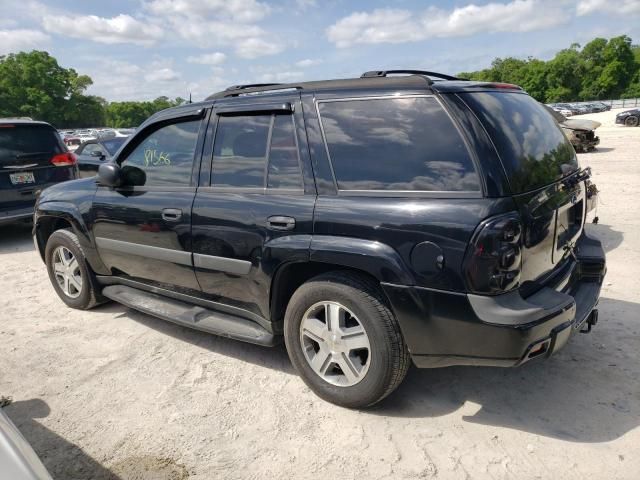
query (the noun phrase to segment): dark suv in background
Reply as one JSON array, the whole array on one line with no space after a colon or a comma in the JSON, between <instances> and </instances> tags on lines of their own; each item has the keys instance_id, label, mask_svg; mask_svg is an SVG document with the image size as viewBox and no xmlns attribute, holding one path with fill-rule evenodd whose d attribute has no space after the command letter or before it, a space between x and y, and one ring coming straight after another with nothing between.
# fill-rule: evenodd
<instances>
[{"instance_id":1,"label":"dark suv in background","mask_svg":"<svg viewBox=\"0 0 640 480\"><path fill-rule=\"evenodd\" d=\"M353 408L377 403L400 384L412 360L419 368L458 365L514 366L556 353L576 330L590 330L597 319L596 306L606 266L600 242L585 235L586 199L585 184L590 172L579 168L574 150L548 111L514 85L466 81L422 70L365 73L362 78L301 83L237 86L211 96L204 102L169 109L150 117L118 152L112 163L101 165L99 175L44 190L37 206L34 236L56 292L70 307L87 309L108 298L160 318L208 332L266 346L285 341L291 361L311 389L326 400Z\"/></svg>"},{"instance_id":2,"label":"dark suv in background","mask_svg":"<svg viewBox=\"0 0 640 480\"><path fill-rule=\"evenodd\" d=\"M0 224L32 218L38 192L53 184L78 178L75 157L67 149L54 128L49 124L22 118L14 119L0 119Z\"/></svg>"}]
</instances>

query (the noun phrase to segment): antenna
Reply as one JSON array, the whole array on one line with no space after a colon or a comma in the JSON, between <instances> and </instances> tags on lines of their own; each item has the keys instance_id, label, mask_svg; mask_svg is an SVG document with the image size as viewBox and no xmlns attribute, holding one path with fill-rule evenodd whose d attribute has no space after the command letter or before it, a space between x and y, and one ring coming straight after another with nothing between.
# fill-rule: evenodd
<instances>
[{"instance_id":1,"label":"antenna","mask_svg":"<svg viewBox=\"0 0 640 480\"><path fill-rule=\"evenodd\" d=\"M194 103L192 101L192 95L190 91L189 93L189 97L188 104Z\"/></svg>"}]
</instances>

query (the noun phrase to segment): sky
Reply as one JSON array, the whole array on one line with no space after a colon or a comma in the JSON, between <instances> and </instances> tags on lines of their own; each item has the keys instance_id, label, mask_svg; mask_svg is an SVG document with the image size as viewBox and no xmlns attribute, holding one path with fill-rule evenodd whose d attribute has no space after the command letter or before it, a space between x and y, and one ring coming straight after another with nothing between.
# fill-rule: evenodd
<instances>
[{"instance_id":1,"label":"sky","mask_svg":"<svg viewBox=\"0 0 640 480\"><path fill-rule=\"evenodd\" d=\"M330 0L95 0L73 1L49 0L0 0L0 54L36 49L49 51L64 66L90 76L94 82L87 93L101 96L110 101L145 100L162 96L187 98L191 92L194 102L231 85L247 83L290 82L359 76L364 71L404 68L429 70L452 74L486 68L494 58L506 56L552 58L555 52L574 43L584 44L598 36L607 38L625 34L640 43L640 0L504 0L500 1Z\"/></svg>"}]
</instances>

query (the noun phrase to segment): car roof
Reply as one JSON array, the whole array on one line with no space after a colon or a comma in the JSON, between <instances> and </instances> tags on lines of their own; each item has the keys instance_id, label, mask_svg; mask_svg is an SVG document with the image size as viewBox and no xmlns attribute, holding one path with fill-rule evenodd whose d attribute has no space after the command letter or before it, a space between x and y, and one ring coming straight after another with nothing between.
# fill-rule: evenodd
<instances>
[{"instance_id":1,"label":"car roof","mask_svg":"<svg viewBox=\"0 0 640 480\"><path fill-rule=\"evenodd\" d=\"M232 86L223 91L213 94L206 98L207 101L259 93L271 93L276 94L281 91L292 90L297 90L319 92L324 92L340 90L369 90L392 89L423 90L433 92L450 93L471 90L501 88L511 88L521 90L518 86L503 83L470 81L432 72L416 73L398 76L387 76L386 72L369 72L358 78L339 79L291 83L244 85ZM380 76L367 75L380 73ZM391 71L388 73L402 72L404 71ZM433 75L437 79L432 79ZM443 79L438 78L448 77Z\"/></svg>"},{"instance_id":2,"label":"car roof","mask_svg":"<svg viewBox=\"0 0 640 480\"><path fill-rule=\"evenodd\" d=\"M0 124L4 124L27 125L44 125L51 126L48 122L40 121L24 118L12 118L8 117L6 118L0 118Z\"/></svg>"}]
</instances>

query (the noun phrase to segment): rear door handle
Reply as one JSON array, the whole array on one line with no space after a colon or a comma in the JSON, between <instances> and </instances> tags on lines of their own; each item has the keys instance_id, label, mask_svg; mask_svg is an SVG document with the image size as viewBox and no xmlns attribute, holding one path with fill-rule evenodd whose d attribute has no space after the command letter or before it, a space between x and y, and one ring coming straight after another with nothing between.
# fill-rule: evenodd
<instances>
[{"instance_id":1,"label":"rear door handle","mask_svg":"<svg viewBox=\"0 0 640 480\"><path fill-rule=\"evenodd\" d=\"M267 220L267 225L269 229L274 230L283 231L294 230L296 223L294 217L284 216L270 216Z\"/></svg>"},{"instance_id":2,"label":"rear door handle","mask_svg":"<svg viewBox=\"0 0 640 480\"><path fill-rule=\"evenodd\" d=\"M174 222L180 220L182 216L182 210L180 209L166 208L162 210L162 219L166 221L169 221Z\"/></svg>"}]
</instances>

